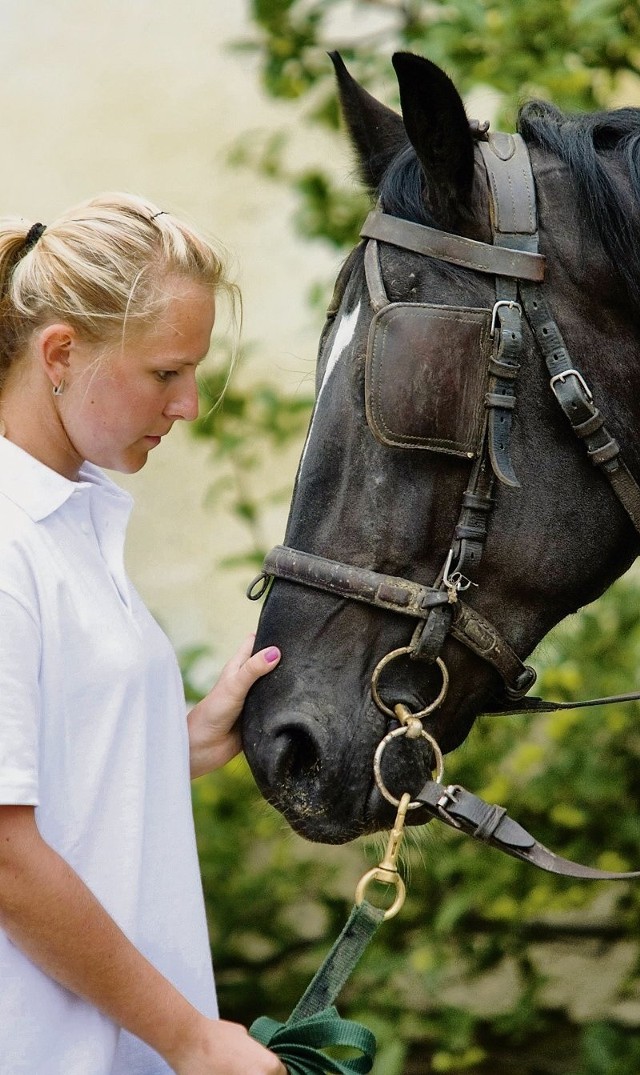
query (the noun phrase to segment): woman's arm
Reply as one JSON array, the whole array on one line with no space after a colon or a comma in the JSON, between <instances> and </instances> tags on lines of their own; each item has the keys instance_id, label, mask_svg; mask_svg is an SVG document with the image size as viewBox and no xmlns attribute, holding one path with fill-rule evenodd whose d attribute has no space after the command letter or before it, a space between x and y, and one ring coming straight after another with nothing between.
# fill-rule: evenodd
<instances>
[{"instance_id":1,"label":"woman's arm","mask_svg":"<svg viewBox=\"0 0 640 1075\"><path fill-rule=\"evenodd\" d=\"M36 825L33 806L0 806L0 924L14 943L49 976L102 1011L115 1022L146 1042L166 1059L177 1075L286 1075L285 1069L274 1055L255 1042L240 1025L204 1018L134 947L67 863L42 840Z\"/></svg>"},{"instance_id":2,"label":"woman's arm","mask_svg":"<svg viewBox=\"0 0 640 1075\"><path fill-rule=\"evenodd\" d=\"M256 635L251 634L245 640L235 655L225 664L218 681L208 695L190 711L188 719L191 774L192 778L203 775L224 765L241 750L240 734L237 723L248 691L257 680L274 669L280 659L280 651L275 647L269 647L251 655Z\"/></svg>"}]
</instances>

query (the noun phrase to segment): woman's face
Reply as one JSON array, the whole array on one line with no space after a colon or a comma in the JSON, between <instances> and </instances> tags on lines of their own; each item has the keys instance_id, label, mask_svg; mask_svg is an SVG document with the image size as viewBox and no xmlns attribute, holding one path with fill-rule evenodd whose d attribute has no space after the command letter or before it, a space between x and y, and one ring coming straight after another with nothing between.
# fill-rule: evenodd
<instances>
[{"instance_id":1,"label":"woman's face","mask_svg":"<svg viewBox=\"0 0 640 1075\"><path fill-rule=\"evenodd\" d=\"M194 420L198 413L196 369L209 350L215 314L214 296L200 284L176 276L166 281L167 305L152 326L130 334L123 347L118 343L95 359L95 348L81 343L72 351L63 394L57 398L59 415L69 444L71 470L85 460L102 467L124 473L134 473L143 467L149 453L171 429L176 419Z\"/></svg>"}]
</instances>

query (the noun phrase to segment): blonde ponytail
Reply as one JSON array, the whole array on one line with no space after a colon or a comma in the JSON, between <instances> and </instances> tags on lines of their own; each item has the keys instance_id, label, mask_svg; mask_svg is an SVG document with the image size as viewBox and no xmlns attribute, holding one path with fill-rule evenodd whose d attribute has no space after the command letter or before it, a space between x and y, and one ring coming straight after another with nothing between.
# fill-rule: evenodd
<instances>
[{"instance_id":1,"label":"blonde ponytail","mask_svg":"<svg viewBox=\"0 0 640 1075\"><path fill-rule=\"evenodd\" d=\"M127 327L150 323L164 303L163 283L167 276L180 275L215 291L227 292L235 312L239 306L238 288L227 278L224 256L214 244L185 223L139 197L120 193L106 193L76 206L45 227L17 219L0 219L0 390L12 363L19 357L33 331L54 318L70 322L84 338L101 344L123 335Z\"/></svg>"}]
</instances>

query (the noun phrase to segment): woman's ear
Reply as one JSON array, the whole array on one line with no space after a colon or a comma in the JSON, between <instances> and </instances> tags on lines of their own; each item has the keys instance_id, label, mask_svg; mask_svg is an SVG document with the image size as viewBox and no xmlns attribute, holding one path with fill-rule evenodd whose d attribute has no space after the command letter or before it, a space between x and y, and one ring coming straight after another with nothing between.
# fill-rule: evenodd
<instances>
[{"instance_id":1,"label":"woman's ear","mask_svg":"<svg viewBox=\"0 0 640 1075\"><path fill-rule=\"evenodd\" d=\"M54 388L58 387L63 380L68 377L72 352L77 343L77 335L72 326L64 323L55 323L46 326L35 335L35 345L38 359L43 370Z\"/></svg>"}]
</instances>

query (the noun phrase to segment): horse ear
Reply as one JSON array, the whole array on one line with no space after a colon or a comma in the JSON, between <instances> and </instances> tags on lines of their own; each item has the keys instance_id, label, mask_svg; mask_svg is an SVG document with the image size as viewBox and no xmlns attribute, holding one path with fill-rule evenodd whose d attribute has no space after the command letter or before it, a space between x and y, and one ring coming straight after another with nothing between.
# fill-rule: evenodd
<instances>
[{"instance_id":1,"label":"horse ear","mask_svg":"<svg viewBox=\"0 0 640 1075\"><path fill-rule=\"evenodd\" d=\"M393 63L398 80L405 129L421 163L426 177L426 196L433 213L444 225L455 212L455 207L468 206L474 171L474 143L465 109L459 94L449 77L438 67L428 60L410 53L401 52L393 55Z\"/></svg>"},{"instance_id":2,"label":"horse ear","mask_svg":"<svg viewBox=\"0 0 640 1075\"><path fill-rule=\"evenodd\" d=\"M354 80L348 71L339 53L334 51L328 54L335 68L342 111L352 143L357 153L361 176L366 186L372 191L376 190L388 165L401 148L408 144L407 136L401 116L378 101Z\"/></svg>"}]
</instances>

